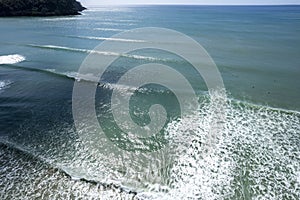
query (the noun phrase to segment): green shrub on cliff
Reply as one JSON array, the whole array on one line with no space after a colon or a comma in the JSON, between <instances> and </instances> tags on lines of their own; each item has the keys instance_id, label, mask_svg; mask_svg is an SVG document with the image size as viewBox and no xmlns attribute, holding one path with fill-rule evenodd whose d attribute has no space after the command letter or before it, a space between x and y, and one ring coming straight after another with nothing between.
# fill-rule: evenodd
<instances>
[{"instance_id":1,"label":"green shrub on cliff","mask_svg":"<svg viewBox=\"0 0 300 200\"><path fill-rule=\"evenodd\" d=\"M85 9L80 3L75 0L0 0L0 16L43 16L66 15L75 15L79 14L79 12Z\"/></svg>"}]
</instances>

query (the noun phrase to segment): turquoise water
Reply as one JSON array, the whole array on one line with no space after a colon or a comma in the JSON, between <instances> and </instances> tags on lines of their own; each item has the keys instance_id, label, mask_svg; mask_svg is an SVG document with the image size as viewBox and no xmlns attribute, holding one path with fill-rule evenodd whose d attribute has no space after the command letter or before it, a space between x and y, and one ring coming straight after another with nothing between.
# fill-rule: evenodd
<instances>
[{"instance_id":1,"label":"turquoise water","mask_svg":"<svg viewBox=\"0 0 300 200\"><path fill-rule=\"evenodd\" d=\"M41 18L37 17L7 18L0 18L0 143L0 177L1 199L21 198L79 198L98 197L119 199L132 197L129 191L136 191L139 198L152 199L192 198L197 199L300 199L300 193L300 69L300 7L296 6L235 7L193 6L141 6L137 7L109 7L91 8L79 16L53 17ZM161 103L168 112L168 121L162 133L166 138L154 138L152 144L144 145L141 149L154 148L169 142L175 146L176 154L174 161L167 165L160 161L161 173L153 174L150 178L142 173L124 178L124 173L134 169L127 165L131 161L126 159L123 170L104 165L109 162L115 163L114 156L107 154L94 155L82 142L74 126L72 111L72 92L78 69L88 53L104 40L120 32L141 27L160 27L172 29L183 33L191 37L203 46L214 60L222 76L227 93L226 118L221 133L224 137L210 158L201 157L201 146L208 127L212 104L209 100L205 83L191 69L189 64L177 56L164 52L150 49L132 52L133 57L123 57L114 63L97 89L95 106L99 119L104 125L108 135L114 136L116 130L107 108L113 89L126 94L128 88L123 85L109 88L109 83L114 83L132 66L153 62L169 65L177 69L189 79L202 106L198 114L189 116L185 121L178 119L178 104L173 94L162 88L151 85L144 92L136 93L131 106L142 114L131 115L138 124L149 124L146 107L154 103ZM195 145L181 145L189 137L193 138ZM110 183L122 186L121 189L106 185ZM134 41L121 41L129 43Z\"/></svg>"}]
</instances>

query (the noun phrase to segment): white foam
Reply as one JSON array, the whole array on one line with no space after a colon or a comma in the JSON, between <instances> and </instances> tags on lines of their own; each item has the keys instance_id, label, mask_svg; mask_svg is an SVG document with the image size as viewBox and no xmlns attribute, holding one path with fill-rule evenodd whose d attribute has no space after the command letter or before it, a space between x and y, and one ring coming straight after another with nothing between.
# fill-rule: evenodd
<instances>
[{"instance_id":1,"label":"white foam","mask_svg":"<svg viewBox=\"0 0 300 200\"><path fill-rule=\"evenodd\" d=\"M139 22L137 20L129 19L104 19L100 21L109 22Z\"/></svg>"},{"instance_id":2,"label":"white foam","mask_svg":"<svg viewBox=\"0 0 300 200\"><path fill-rule=\"evenodd\" d=\"M29 46L41 48L54 49L60 50L73 51L85 53L90 53L102 55L107 56L115 56L131 58L139 60L157 61L167 61L166 59L162 59L148 56L135 55L127 54L122 54L115 52L96 51L95 50L83 49L67 47L62 46L50 45L39 45L31 44L27 46Z\"/></svg>"},{"instance_id":3,"label":"white foam","mask_svg":"<svg viewBox=\"0 0 300 200\"><path fill-rule=\"evenodd\" d=\"M127 29L123 29L109 28L94 28L94 30L106 31L110 31L119 32L124 31Z\"/></svg>"},{"instance_id":4,"label":"white foam","mask_svg":"<svg viewBox=\"0 0 300 200\"><path fill-rule=\"evenodd\" d=\"M300 138L300 115L295 112L286 112L258 106L254 107L243 102L228 102L226 109L226 118L222 132L223 137L208 157L203 155L202 150L211 122L210 114L219 109L217 104L204 101L198 113L179 120L175 120L169 124L166 133L171 145L177 153L169 172L167 187L159 182L147 187L145 192L137 195L140 199L203 199L207 200L216 199L298 199L300 182L299 162L300 154L299 144ZM116 170L102 165L102 159L108 159L114 164L114 159L106 154L103 156L89 151L89 146L82 145L74 152L74 148L70 148L72 154L64 153L59 149L52 148L57 151L52 158L58 159L54 163L63 163L58 168L62 169L66 166L70 167L69 173L76 172L74 177L89 177L93 180L109 183L105 178L115 180L122 179L123 175ZM84 188L79 188L78 193L90 195ZM140 181L144 183L147 179L139 176ZM74 184L87 184L84 182L78 181ZM90 160L90 155L97 156ZM69 183L62 179L63 184ZM74 159L70 159L70 155L74 156ZM67 192L73 193L74 189Z\"/></svg>"},{"instance_id":5,"label":"white foam","mask_svg":"<svg viewBox=\"0 0 300 200\"><path fill-rule=\"evenodd\" d=\"M84 80L93 82L97 83L99 81L99 77L96 76L92 74L80 74L77 72L67 72L63 73L63 74L70 78L73 78L78 81Z\"/></svg>"},{"instance_id":6,"label":"white foam","mask_svg":"<svg viewBox=\"0 0 300 200\"><path fill-rule=\"evenodd\" d=\"M44 69L49 72L55 73L57 71L54 69Z\"/></svg>"},{"instance_id":7,"label":"white foam","mask_svg":"<svg viewBox=\"0 0 300 200\"><path fill-rule=\"evenodd\" d=\"M0 64L15 64L23 61L27 59L23 56L18 54L13 54L11 55L6 55L0 56Z\"/></svg>"},{"instance_id":8,"label":"white foam","mask_svg":"<svg viewBox=\"0 0 300 200\"><path fill-rule=\"evenodd\" d=\"M112 26L126 26L124 25L128 26L132 26L137 25L135 23L131 23L117 22L105 21L107 22L100 22L96 24L98 24Z\"/></svg>"},{"instance_id":9,"label":"white foam","mask_svg":"<svg viewBox=\"0 0 300 200\"><path fill-rule=\"evenodd\" d=\"M17 199L21 196L25 197L28 199L43 199L47 198L60 199L62 196L67 199L73 198L78 199L135 199L134 194L130 194L118 187L108 187L100 184L96 184L85 181L81 181L74 178L69 178L60 170L55 170L60 166L52 166L52 162L44 159L39 154L38 156L29 149L24 146L19 145L15 145L12 143L4 141L0 139L1 144L9 147L7 148L0 147L0 153L1 171L0 178L3 183L10 183L8 184L1 184L1 199ZM28 157L27 155L34 155Z\"/></svg>"},{"instance_id":10,"label":"white foam","mask_svg":"<svg viewBox=\"0 0 300 200\"><path fill-rule=\"evenodd\" d=\"M166 193L157 192L139 194L143 197L153 199L198 199L246 199L248 194L255 199L292 199L299 196L299 181L300 177L299 168L299 157L300 153L298 145L300 141L300 117L297 112L289 113L280 110L276 110L266 107L254 107L240 102L230 103L226 109L226 118L222 132L222 138L209 156L203 156L203 147L210 125L210 120L211 106L206 104L199 110L200 114L188 117L179 121L175 121L169 124L167 129L172 146L178 155L171 170L170 190Z\"/></svg>"},{"instance_id":11,"label":"white foam","mask_svg":"<svg viewBox=\"0 0 300 200\"><path fill-rule=\"evenodd\" d=\"M104 7L93 7L86 10L83 12L131 12L132 10L130 8L126 7L122 7L108 6L108 7L106 6Z\"/></svg>"},{"instance_id":12,"label":"white foam","mask_svg":"<svg viewBox=\"0 0 300 200\"><path fill-rule=\"evenodd\" d=\"M5 81L0 81L0 91L6 88L10 85L12 84L12 82L7 80L3 80Z\"/></svg>"},{"instance_id":13,"label":"white foam","mask_svg":"<svg viewBox=\"0 0 300 200\"><path fill-rule=\"evenodd\" d=\"M70 36L73 37L81 38L85 39L98 40L104 41L102 40L110 41L125 42L143 43L147 41L141 40L126 39L122 38L111 38L101 37L85 36Z\"/></svg>"},{"instance_id":14,"label":"white foam","mask_svg":"<svg viewBox=\"0 0 300 200\"><path fill-rule=\"evenodd\" d=\"M41 21L64 21L75 20L79 20L80 19L81 20L86 18L79 17L81 18L77 17L59 17L57 18L51 18L41 19Z\"/></svg>"},{"instance_id":15,"label":"white foam","mask_svg":"<svg viewBox=\"0 0 300 200\"><path fill-rule=\"evenodd\" d=\"M60 73L70 78L72 78L76 80L76 81L80 81L84 80L85 81L89 81L97 83L99 82L99 77L96 76L92 74L81 74L77 72L71 71L70 72L66 72ZM111 83L102 83L98 86L111 90L116 90L120 92L125 95L129 91L135 91L139 89L136 87ZM56 71L51 69L47 70L47 71L51 72L56 73Z\"/></svg>"}]
</instances>

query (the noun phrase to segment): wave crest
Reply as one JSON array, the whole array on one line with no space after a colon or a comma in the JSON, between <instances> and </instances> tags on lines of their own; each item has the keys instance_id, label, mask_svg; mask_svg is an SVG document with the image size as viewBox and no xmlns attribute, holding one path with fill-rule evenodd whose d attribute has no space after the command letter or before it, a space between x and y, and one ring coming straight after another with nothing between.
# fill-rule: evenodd
<instances>
[{"instance_id":1,"label":"wave crest","mask_svg":"<svg viewBox=\"0 0 300 200\"><path fill-rule=\"evenodd\" d=\"M130 58L138 60L155 61L160 61L165 62L170 61L172 60L163 59L154 57L137 55L125 54L121 54L116 52L112 52L98 51L86 49L73 48L69 47L52 45L43 45L29 44L25 46L27 46L44 49L57 50L63 51L78 52L89 54L97 54L107 56L116 56L121 57Z\"/></svg>"},{"instance_id":2,"label":"wave crest","mask_svg":"<svg viewBox=\"0 0 300 200\"><path fill-rule=\"evenodd\" d=\"M0 91L6 88L10 85L12 84L12 82L7 80L3 81L0 81Z\"/></svg>"},{"instance_id":3,"label":"wave crest","mask_svg":"<svg viewBox=\"0 0 300 200\"><path fill-rule=\"evenodd\" d=\"M0 56L0 64L15 64L26 60L27 59L23 56L18 54L13 54L11 55L6 55Z\"/></svg>"}]
</instances>

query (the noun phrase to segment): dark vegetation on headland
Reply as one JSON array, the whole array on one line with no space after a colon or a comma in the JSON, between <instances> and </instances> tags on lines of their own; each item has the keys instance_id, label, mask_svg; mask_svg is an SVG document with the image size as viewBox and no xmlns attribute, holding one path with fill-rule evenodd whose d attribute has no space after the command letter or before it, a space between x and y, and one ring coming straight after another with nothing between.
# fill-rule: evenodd
<instances>
[{"instance_id":1,"label":"dark vegetation on headland","mask_svg":"<svg viewBox=\"0 0 300 200\"><path fill-rule=\"evenodd\" d=\"M75 0L0 0L0 16L53 16L72 15L76 15L80 14L80 10L81 11L87 9L80 4L80 3Z\"/></svg>"}]
</instances>

